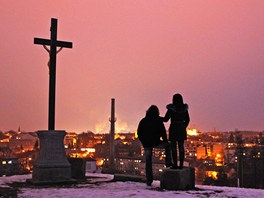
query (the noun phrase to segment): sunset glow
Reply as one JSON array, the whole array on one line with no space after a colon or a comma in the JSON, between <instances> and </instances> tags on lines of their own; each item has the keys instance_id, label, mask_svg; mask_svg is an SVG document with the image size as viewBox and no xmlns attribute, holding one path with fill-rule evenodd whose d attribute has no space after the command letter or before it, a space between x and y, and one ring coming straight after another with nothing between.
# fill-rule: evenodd
<instances>
[{"instance_id":1,"label":"sunset glow","mask_svg":"<svg viewBox=\"0 0 264 198\"><path fill-rule=\"evenodd\" d=\"M22 131L36 131L48 128L48 91L49 75L47 69L49 58L47 51L41 46L33 44L33 37L50 38L50 18L58 18L58 39L73 42L73 49L63 49L57 56L55 129L78 132L90 131L98 133L107 133L111 130L109 121L111 97L116 99L116 132L134 132L139 122L145 114L150 105L154 104L158 106L162 117L166 112L166 105L171 103L173 94L180 92L188 104L191 121L190 126L199 126L199 131L211 131L214 127L221 131L240 129L263 131L264 127L264 90L263 86L264 60L264 1L260 0L251 1L227 0L216 1L204 0L176 1L145 0L139 1L127 0L105 1L74 1L70 0L42 1L29 0L21 1L1 1L0 11L1 31L0 66L0 131L17 130L20 125ZM191 135L196 131L189 131Z\"/></svg>"}]
</instances>

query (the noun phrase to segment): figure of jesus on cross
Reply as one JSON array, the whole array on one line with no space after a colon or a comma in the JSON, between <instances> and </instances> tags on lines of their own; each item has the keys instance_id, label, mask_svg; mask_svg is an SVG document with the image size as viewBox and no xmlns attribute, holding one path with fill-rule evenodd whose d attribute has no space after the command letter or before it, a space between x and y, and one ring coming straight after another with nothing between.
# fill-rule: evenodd
<instances>
[{"instance_id":1,"label":"figure of jesus on cross","mask_svg":"<svg viewBox=\"0 0 264 198\"><path fill-rule=\"evenodd\" d=\"M50 56L50 49L45 45L43 45L44 49L48 52L49 56ZM49 72L50 75L50 57L49 59L49 60L47 64ZM60 47L60 49L56 51L56 54L58 54L63 48L64 47Z\"/></svg>"},{"instance_id":2,"label":"figure of jesus on cross","mask_svg":"<svg viewBox=\"0 0 264 198\"><path fill-rule=\"evenodd\" d=\"M52 18L51 21L51 29L50 27L51 35L51 40L39 38L34 38L34 44L37 44L45 46L44 47L48 52L50 57L48 65L50 74L49 77L49 113L48 126L48 130L55 130L55 95L56 75L56 56L62 49L63 48L72 48L72 44L71 42L59 41L57 39L57 19ZM61 47L60 48L57 52L57 47ZM50 46L50 49L47 48L47 46Z\"/></svg>"}]
</instances>

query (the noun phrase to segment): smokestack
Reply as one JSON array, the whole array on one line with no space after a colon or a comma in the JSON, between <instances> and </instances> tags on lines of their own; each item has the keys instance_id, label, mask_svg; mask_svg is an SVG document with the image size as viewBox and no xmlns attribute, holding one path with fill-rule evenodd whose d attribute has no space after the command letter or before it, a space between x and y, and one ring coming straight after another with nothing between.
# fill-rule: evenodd
<instances>
[{"instance_id":1,"label":"smokestack","mask_svg":"<svg viewBox=\"0 0 264 198\"><path fill-rule=\"evenodd\" d=\"M110 160L109 158L110 164L110 170L114 171L115 167L115 160L114 162L115 156L115 149L114 144L115 128L115 124L116 120L115 115L115 100L113 97L111 100L111 118L109 120L111 124L110 135Z\"/></svg>"}]
</instances>

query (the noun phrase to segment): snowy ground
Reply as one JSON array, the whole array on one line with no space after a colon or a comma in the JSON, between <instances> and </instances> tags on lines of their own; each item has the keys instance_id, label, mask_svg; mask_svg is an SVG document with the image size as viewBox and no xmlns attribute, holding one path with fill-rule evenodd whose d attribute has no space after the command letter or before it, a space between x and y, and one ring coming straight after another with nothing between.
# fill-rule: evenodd
<instances>
[{"instance_id":1,"label":"snowy ground","mask_svg":"<svg viewBox=\"0 0 264 198\"><path fill-rule=\"evenodd\" d=\"M131 182L111 182L114 176L103 174L90 174L86 176L92 177L96 177L90 179L90 181L80 184L61 186L41 186L35 187L31 185L28 185L25 183L26 179L30 179L32 175L21 175L6 177L0 177L0 189L6 189L11 187L17 189L17 196L23 198L32 198L36 197L41 198L47 197L52 198L68 198L72 197L76 198L95 197L105 198L112 197L118 198L133 197L138 197L151 198L160 197L164 198L171 197L183 198L194 197L215 197L236 198L241 197L245 198L249 197L252 198L256 197L257 198L264 197L264 190L256 189L235 188L225 187L220 187L206 186L196 185L197 190L183 191L171 191L163 190L159 189L159 181L154 181L152 189L147 189L145 183ZM14 184L21 184L18 186L14 187Z\"/></svg>"}]
</instances>

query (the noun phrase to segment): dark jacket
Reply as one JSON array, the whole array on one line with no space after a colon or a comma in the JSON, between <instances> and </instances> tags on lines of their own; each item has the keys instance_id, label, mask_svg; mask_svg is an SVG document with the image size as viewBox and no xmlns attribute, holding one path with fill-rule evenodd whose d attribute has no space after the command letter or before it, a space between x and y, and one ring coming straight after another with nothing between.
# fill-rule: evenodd
<instances>
[{"instance_id":1,"label":"dark jacket","mask_svg":"<svg viewBox=\"0 0 264 198\"><path fill-rule=\"evenodd\" d=\"M160 137L162 137L162 140L166 142L167 142L167 139L166 130L161 117L153 118L144 117L140 122L138 126L137 132L139 140L140 140L143 145L143 147L153 147L158 146L161 142Z\"/></svg>"},{"instance_id":2,"label":"dark jacket","mask_svg":"<svg viewBox=\"0 0 264 198\"><path fill-rule=\"evenodd\" d=\"M167 122L170 118L171 122L169 129L169 139L170 141L185 140L187 139L187 134L186 129L190 121L190 119L188 111L188 106L189 105L185 104L180 108L177 109L174 104L171 104L167 105L167 111L164 118L163 119L164 122Z\"/></svg>"}]
</instances>

